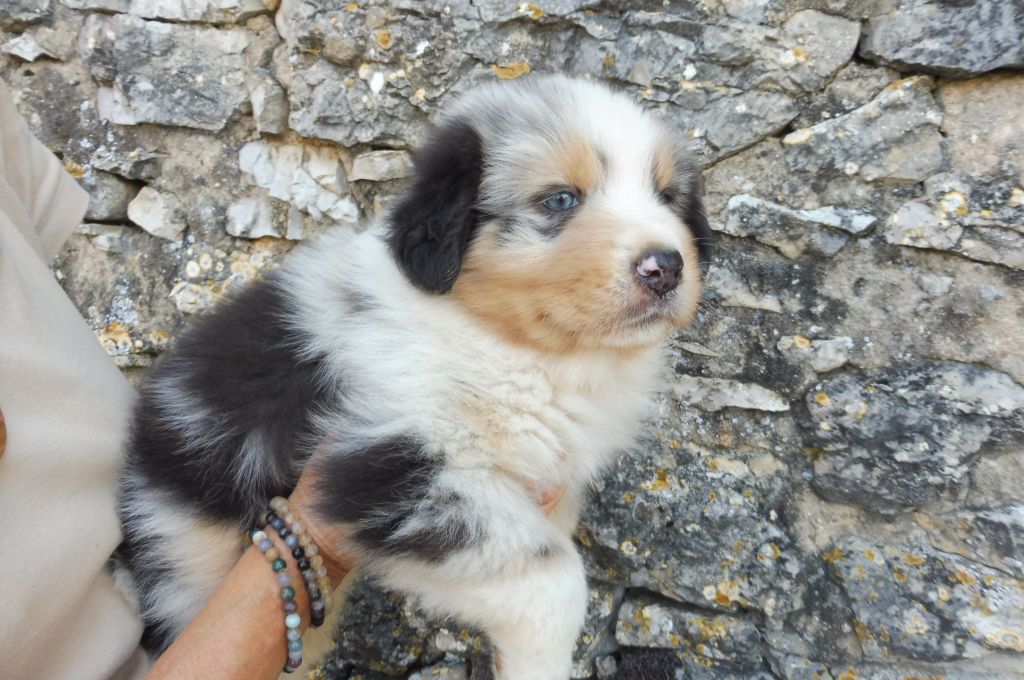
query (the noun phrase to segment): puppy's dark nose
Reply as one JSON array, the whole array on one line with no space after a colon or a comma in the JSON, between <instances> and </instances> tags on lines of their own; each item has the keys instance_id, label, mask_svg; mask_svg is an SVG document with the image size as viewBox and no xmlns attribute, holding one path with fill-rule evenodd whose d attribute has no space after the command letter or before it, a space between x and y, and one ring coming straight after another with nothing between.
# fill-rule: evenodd
<instances>
[{"instance_id":1,"label":"puppy's dark nose","mask_svg":"<svg viewBox=\"0 0 1024 680\"><path fill-rule=\"evenodd\" d=\"M676 288L679 282L683 263L680 253L674 250L659 250L648 252L642 255L636 266L637 277L643 284L658 296L663 296Z\"/></svg>"}]
</instances>

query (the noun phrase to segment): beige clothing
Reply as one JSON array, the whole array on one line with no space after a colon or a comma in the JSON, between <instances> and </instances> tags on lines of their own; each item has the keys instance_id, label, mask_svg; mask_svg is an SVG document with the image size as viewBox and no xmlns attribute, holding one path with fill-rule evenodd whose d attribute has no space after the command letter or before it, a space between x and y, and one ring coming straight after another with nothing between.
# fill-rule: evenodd
<instances>
[{"instance_id":1,"label":"beige clothing","mask_svg":"<svg viewBox=\"0 0 1024 680\"><path fill-rule=\"evenodd\" d=\"M103 565L121 539L115 508L116 476L133 392L55 280L47 266L84 215L88 197L43 145L36 141L16 111L7 87L0 81L0 405L6 425L7 443L0 457L0 516L3 520L0 557L5 609L0 619L0 656L3 678L40 680L142 677L147 663L138 645L142 624L115 588Z\"/></svg>"}]
</instances>

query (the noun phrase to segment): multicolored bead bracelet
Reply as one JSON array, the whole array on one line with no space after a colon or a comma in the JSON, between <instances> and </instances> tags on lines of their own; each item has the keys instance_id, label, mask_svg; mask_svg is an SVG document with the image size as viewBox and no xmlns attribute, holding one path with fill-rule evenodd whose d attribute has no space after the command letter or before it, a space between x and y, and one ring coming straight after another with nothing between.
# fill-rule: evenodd
<instances>
[{"instance_id":1,"label":"multicolored bead bracelet","mask_svg":"<svg viewBox=\"0 0 1024 680\"><path fill-rule=\"evenodd\" d=\"M270 502L271 511L267 513L266 521L281 537L296 559L304 580L310 600L311 626L318 627L323 624L333 603L331 588L326 569L317 547L302 524L291 509L286 499L282 497L274 497ZM273 521L276 516L277 522Z\"/></svg>"},{"instance_id":2,"label":"multicolored bead bracelet","mask_svg":"<svg viewBox=\"0 0 1024 680\"><path fill-rule=\"evenodd\" d=\"M288 649L288 656L283 670L287 673L291 673L298 669L302 663L301 617L297 612L297 605L295 601L295 590L292 585L291 578L287 571L287 561L273 544L266 532L260 529L255 529L250 535L251 541L267 559L276 575L276 580L279 587L285 614L286 638Z\"/></svg>"}]
</instances>

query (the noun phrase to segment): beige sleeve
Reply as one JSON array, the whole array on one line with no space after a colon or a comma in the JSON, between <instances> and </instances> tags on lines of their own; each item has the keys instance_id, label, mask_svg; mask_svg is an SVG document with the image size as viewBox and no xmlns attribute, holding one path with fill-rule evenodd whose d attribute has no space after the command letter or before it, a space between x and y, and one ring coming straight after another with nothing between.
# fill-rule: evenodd
<instances>
[{"instance_id":1,"label":"beige sleeve","mask_svg":"<svg viewBox=\"0 0 1024 680\"><path fill-rule=\"evenodd\" d=\"M88 205L88 195L65 171L60 161L40 142L33 136L27 124L18 113L10 91L0 79L0 207L22 232L25 238L44 260L48 261L57 255L66 240L80 222Z\"/></svg>"},{"instance_id":2,"label":"beige sleeve","mask_svg":"<svg viewBox=\"0 0 1024 680\"><path fill-rule=\"evenodd\" d=\"M4 615L0 619L0 655L3 680L103 680L142 677L147 662L138 645L143 626L108 574L104 564L121 539L116 509L117 477L122 458L122 446L134 393L52 275L48 263L78 222L86 207L86 196L18 116L6 88L0 87L0 409L6 422L7 445L0 455L0 513L5 525L0 561L5 585Z\"/></svg>"}]
</instances>

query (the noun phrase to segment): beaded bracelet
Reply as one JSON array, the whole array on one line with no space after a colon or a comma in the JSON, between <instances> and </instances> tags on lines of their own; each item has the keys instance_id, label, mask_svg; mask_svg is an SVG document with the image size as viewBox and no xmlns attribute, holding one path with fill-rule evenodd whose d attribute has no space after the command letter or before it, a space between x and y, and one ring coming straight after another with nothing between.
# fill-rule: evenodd
<instances>
[{"instance_id":1,"label":"beaded bracelet","mask_svg":"<svg viewBox=\"0 0 1024 680\"><path fill-rule=\"evenodd\" d=\"M324 623L326 616L332 605L332 593L322 556L303 525L297 518L284 498L275 496L270 503L271 511L267 513L266 522L277 531L296 559L304 580L310 600L311 626L318 627Z\"/></svg>"},{"instance_id":2,"label":"beaded bracelet","mask_svg":"<svg viewBox=\"0 0 1024 680\"><path fill-rule=\"evenodd\" d=\"M267 559L276 575L276 580L280 589L285 615L286 636L288 648L288 655L283 671L287 673L291 673L298 669L302 663L301 617L297 612L297 605L295 601L295 591L291 584L291 578L287 571L287 563L264 531L256 528L250 535L251 540Z\"/></svg>"}]
</instances>

